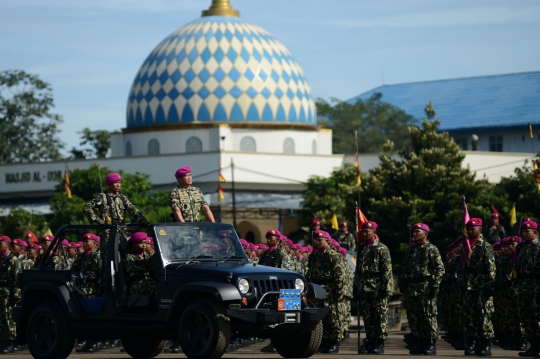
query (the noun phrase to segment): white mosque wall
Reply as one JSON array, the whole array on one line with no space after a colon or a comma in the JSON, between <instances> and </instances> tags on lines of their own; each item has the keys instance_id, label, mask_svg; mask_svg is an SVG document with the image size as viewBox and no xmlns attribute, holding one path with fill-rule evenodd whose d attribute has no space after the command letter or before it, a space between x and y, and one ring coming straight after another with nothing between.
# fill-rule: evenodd
<instances>
[{"instance_id":1,"label":"white mosque wall","mask_svg":"<svg viewBox=\"0 0 540 359\"><path fill-rule=\"evenodd\" d=\"M332 155L332 131L327 129L299 130L277 129L250 129L235 128L224 125L220 127L192 129L177 129L128 133L116 133L111 136L111 157L124 157L162 154L166 155L198 152L231 151L265 153L279 153L313 155ZM201 145L193 147L193 141Z\"/></svg>"}]
</instances>

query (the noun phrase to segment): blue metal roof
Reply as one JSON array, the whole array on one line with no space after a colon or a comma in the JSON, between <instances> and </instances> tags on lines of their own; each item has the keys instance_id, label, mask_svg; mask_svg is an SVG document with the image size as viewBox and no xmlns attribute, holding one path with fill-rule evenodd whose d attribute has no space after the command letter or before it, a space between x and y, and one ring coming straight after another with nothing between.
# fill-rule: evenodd
<instances>
[{"instance_id":1,"label":"blue metal roof","mask_svg":"<svg viewBox=\"0 0 540 359\"><path fill-rule=\"evenodd\" d=\"M426 118L424 111L426 104L431 100L436 113L436 118L441 119L440 130L455 133L476 130L489 130L521 128L529 123L534 124L540 124L540 71L521 73L476 77L387 85L381 86L346 101L353 104L358 98L365 100L378 92L382 94L382 101L393 104L418 119Z\"/></svg>"}]
</instances>

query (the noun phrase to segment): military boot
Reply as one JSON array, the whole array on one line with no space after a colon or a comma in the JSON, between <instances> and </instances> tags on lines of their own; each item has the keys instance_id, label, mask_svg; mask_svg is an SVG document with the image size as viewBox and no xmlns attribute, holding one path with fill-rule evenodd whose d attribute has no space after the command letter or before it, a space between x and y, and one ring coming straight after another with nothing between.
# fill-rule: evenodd
<instances>
[{"instance_id":1,"label":"military boot","mask_svg":"<svg viewBox=\"0 0 540 359\"><path fill-rule=\"evenodd\" d=\"M335 354L339 353L340 342L337 340L332 340L330 343L330 344L324 353Z\"/></svg>"},{"instance_id":2,"label":"military boot","mask_svg":"<svg viewBox=\"0 0 540 359\"><path fill-rule=\"evenodd\" d=\"M368 353L375 354L384 354L384 339L375 339L375 343L370 352Z\"/></svg>"},{"instance_id":3,"label":"military boot","mask_svg":"<svg viewBox=\"0 0 540 359\"><path fill-rule=\"evenodd\" d=\"M358 354L369 354L372 349L373 345L375 341L374 339L366 338L363 340L363 344L358 348Z\"/></svg>"},{"instance_id":4,"label":"military boot","mask_svg":"<svg viewBox=\"0 0 540 359\"><path fill-rule=\"evenodd\" d=\"M271 342L270 344L262 348L261 347L261 352L269 353L273 353L277 351L276 350L273 344Z\"/></svg>"},{"instance_id":5,"label":"military boot","mask_svg":"<svg viewBox=\"0 0 540 359\"><path fill-rule=\"evenodd\" d=\"M537 351L538 343L536 339L533 339L530 341L531 345L529 349L523 352L519 352L518 355L521 357L532 357L535 352Z\"/></svg>"},{"instance_id":6,"label":"military boot","mask_svg":"<svg viewBox=\"0 0 540 359\"><path fill-rule=\"evenodd\" d=\"M409 345L409 348L407 348L411 350L408 352L412 355L415 355L422 354L424 351L429 342L429 341L423 338L416 340L416 345Z\"/></svg>"},{"instance_id":7,"label":"military boot","mask_svg":"<svg viewBox=\"0 0 540 359\"><path fill-rule=\"evenodd\" d=\"M0 350L0 354L8 354L13 353L15 352L14 347L14 341L8 340L9 341L5 341L3 346Z\"/></svg>"},{"instance_id":8,"label":"military boot","mask_svg":"<svg viewBox=\"0 0 540 359\"><path fill-rule=\"evenodd\" d=\"M90 340L86 340L85 344L82 347L75 350L78 353L85 353L89 352L90 353L99 351L98 346L96 341Z\"/></svg>"},{"instance_id":9,"label":"military boot","mask_svg":"<svg viewBox=\"0 0 540 359\"><path fill-rule=\"evenodd\" d=\"M427 345L422 354L427 355L435 355L437 354L436 347L436 340L429 340Z\"/></svg>"},{"instance_id":10,"label":"military boot","mask_svg":"<svg viewBox=\"0 0 540 359\"><path fill-rule=\"evenodd\" d=\"M516 349L513 350L518 350L525 351L527 348L527 340L524 338L517 338L517 342Z\"/></svg>"},{"instance_id":11,"label":"military boot","mask_svg":"<svg viewBox=\"0 0 540 359\"><path fill-rule=\"evenodd\" d=\"M479 340L476 338L472 337L468 337L467 340L467 342L465 346L465 356L475 356L479 345Z\"/></svg>"},{"instance_id":12,"label":"military boot","mask_svg":"<svg viewBox=\"0 0 540 359\"><path fill-rule=\"evenodd\" d=\"M491 350L491 340L489 339L481 339L480 342L480 346L478 352L477 350L477 355L483 357L492 355Z\"/></svg>"},{"instance_id":13,"label":"military boot","mask_svg":"<svg viewBox=\"0 0 540 359\"><path fill-rule=\"evenodd\" d=\"M180 344L181 343L177 340L173 341L170 347L164 350L165 353L181 353L182 351Z\"/></svg>"}]
</instances>

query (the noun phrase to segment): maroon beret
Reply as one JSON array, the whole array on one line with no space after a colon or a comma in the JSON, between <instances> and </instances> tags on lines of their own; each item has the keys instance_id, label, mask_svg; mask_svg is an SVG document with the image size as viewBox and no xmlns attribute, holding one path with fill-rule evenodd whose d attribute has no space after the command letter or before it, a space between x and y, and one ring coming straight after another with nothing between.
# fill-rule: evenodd
<instances>
[{"instance_id":1,"label":"maroon beret","mask_svg":"<svg viewBox=\"0 0 540 359\"><path fill-rule=\"evenodd\" d=\"M466 225L467 227L482 226L482 219L478 218L471 218L467 223Z\"/></svg>"},{"instance_id":2,"label":"maroon beret","mask_svg":"<svg viewBox=\"0 0 540 359\"><path fill-rule=\"evenodd\" d=\"M87 233L83 235L82 240L93 240L97 243L100 243L100 237L92 233Z\"/></svg>"},{"instance_id":3,"label":"maroon beret","mask_svg":"<svg viewBox=\"0 0 540 359\"><path fill-rule=\"evenodd\" d=\"M362 224L362 229L377 229L378 227L377 223L372 221L369 221Z\"/></svg>"},{"instance_id":4,"label":"maroon beret","mask_svg":"<svg viewBox=\"0 0 540 359\"><path fill-rule=\"evenodd\" d=\"M28 243L20 239L13 239L11 242L12 245L18 245L26 248L28 247Z\"/></svg>"},{"instance_id":5,"label":"maroon beret","mask_svg":"<svg viewBox=\"0 0 540 359\"><path fill-rule=\"evenodd\" d=\"M2 241L7 243L11 243L11 241L10 237L3 235L4 236L0 236L0 241Z\"/></svg>"},{"instance_id":6,"label":"maroon beret","mask_svg":"<svg viewBox=\"0 0 540 359\"><path fill-rule=\"evenodd\" d=\"M430 231L430 230L429 226L423 223L418 223L413 225L413 230L416 229L420 229L425 231L429 233Z\"/></svg>"},{"instance_id":7,"label":"maroon beret","mask_svg":"<svg viewBox=\"0 0 540 359\"><path fill-rule=\"evenodd\" d=\"M521 229L537 229L538 227L537 223L534 221L530 219L525 221L524 221L521 226Z\"/></svg>"},{"instance_id":8,"label":"maroon beret","mask_svg":"<svg viewBox=\"0 0 540 359\"><path fill-rule=\"evenodd\" d=\"M109 185L110 184L114 183L120 180L121 180L121 175L118 173L111 173L107 175L105 179L105 184Z\"/></svg>"},{"instance_id":9,"label":"maroon beret","mask_svg":"<svg viewBox=\"0 0 540 359\"><path fill-rule=\"evenodd\" d=\"M268 248L269 247L265 244L261 243L262 244L258 244L258 248L263 250L267 250Z\"/></svg>"},{"instance_id":10,"label":"maroon beret","mask_svg":"<svg viewBox=\"0 0 540 359\"><path fill-rule=\"evenodd\" d=\"M282 235L278 229L272 229L267 231L265 237L272 236L277 236L281 238Z\"/></svg>"},{"instance_id":11,"label":"maroon beret","mask_svg":"<svg viewBox=\"0 0 540 359\"><path fill-rule=\"evenodd\" d=\"M50 235L45 235L41 238L41 242L46 241L52 241L54 238L54 236Z\"/></svg>"},{"instance_id":12,"label":"maroon beret","mask_svg":"<svg viewBox=\"0 0 540 359\"><path fill-rule=\"evenodd\" d=\"M177 178L181 177L191 172L191 170L190 166L185 166L180 168L176 171L175 176Z\"/></svg>"},{"instance_id":13,"label":"maroon beret","mask_svg":"<svg viewBox=\"0 0 540 359\"><path fill-rule=\"evenodd\" d=\"M143 232L135 232L131 237L129 241L131 243L137 243L145 241L148 237L147 233Z\"/></svg>"}]
</instances>

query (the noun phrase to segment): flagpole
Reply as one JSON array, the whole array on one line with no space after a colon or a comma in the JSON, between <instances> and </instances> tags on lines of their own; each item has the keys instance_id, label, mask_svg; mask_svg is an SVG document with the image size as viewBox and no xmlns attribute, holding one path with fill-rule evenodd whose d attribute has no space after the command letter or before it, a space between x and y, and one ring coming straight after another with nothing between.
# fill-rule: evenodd
<instances>
[{"instance_id":1,"label":"flagpole","mask_svg":"<svg viewBox=\"0 0 540 359\"><path fill-rule=\"evenodd\" d=\"M232 187L232 192L233 212L233 226L235 229L236 231L236 208L235 193L235 189L234 170L234 165L233 158L231 158L231 177L232 183L231 181Z\"/></svg>"}]
</instances>

